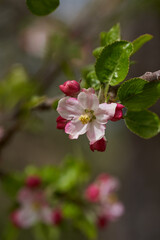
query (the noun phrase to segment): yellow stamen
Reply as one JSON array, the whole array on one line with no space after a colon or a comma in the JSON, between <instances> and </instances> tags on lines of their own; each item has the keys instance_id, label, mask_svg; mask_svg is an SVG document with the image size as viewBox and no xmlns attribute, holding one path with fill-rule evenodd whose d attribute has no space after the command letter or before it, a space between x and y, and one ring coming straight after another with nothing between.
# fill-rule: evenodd
<instances>
[{"instance_id":1,"label":"yellow stamen","mask_svg":"<svg viewBox=\"0 0 160 240\"><path fill-rule=\"evenodd\" d=\"M83 114L85 115L81 115L79 118L79 119L82 123L83 124L87 124L91 119L92 118L88 115L90 114Z\"/></svg>"},{"instance_id":2,"label":"yellow stamen","mask_svg":"<svg viewBox=\"0 0 160 240\"><path fill-rule=\"evenodd\" d=\"M112 204L118 201L117 196L115 194L111 194L107 197L109 198L107 199L110 204Z\"/></svg>"}]
</instances>

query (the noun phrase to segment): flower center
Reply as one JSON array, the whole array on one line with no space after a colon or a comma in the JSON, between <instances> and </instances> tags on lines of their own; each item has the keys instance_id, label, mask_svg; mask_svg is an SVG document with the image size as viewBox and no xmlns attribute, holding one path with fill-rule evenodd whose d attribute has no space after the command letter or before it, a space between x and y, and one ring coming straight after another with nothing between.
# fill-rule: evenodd
<instances>
[{"instance_id":1,"label":"flower center","mask_svg":"<svg viewBox=\"0 0 160 240\"><path fill-rule=\"evenodd\" d=\"M83 124L87 124L87 123L92 121L92 120L97 118L94 116L94 111L92 110L87 110L86 108L85 113L86 114L82 114L79 118L79 119L82 123Z\"/></svg>"},{"instance_id":2,"label":"flower center","mask_svg":"<svg viewBox=\"0 0 160 240\"><path fill-rule=\"evenodd\" d=\"M116 194L111 194L107 197L109 198L107 199L110 204L113 204L117 202L117 198Z\"/></svg>"}]
</instances>

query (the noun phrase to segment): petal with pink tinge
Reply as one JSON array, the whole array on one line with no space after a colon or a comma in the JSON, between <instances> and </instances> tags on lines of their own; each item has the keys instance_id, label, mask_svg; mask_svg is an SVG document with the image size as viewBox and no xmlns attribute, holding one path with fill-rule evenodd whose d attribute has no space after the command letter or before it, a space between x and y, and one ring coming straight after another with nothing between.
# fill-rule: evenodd
<instances>
[{"instance_id":1,"label":"petal with pink tinge","mask_svg":"<svg viewBox=\"0 0 160 240\"><path fill-rule=\"evenodd\" d=\"M90 142L90 144L92 144L100 139L104 137L105 131L105 125L103 125L95 121L94 121L90 123L89 124L87 134L87 136Z\"/></svg>"},{"instance_id":2,"label":"petal with pink tinge","mask_svg":"<svg viewBox=\"0 0 160 240\"><path fill-rule=\"evenodd\" d=\"M76 120L73 120L68 123L67 124L65 128L65 132L70 135L70 139L76 139L80 136L78 135L81 135L87 132L88 128L88 124L82 124L82 122L78 119L74 119Z\"/></svg>"},{"instance_id":3,"label":"petal with pink tinge","mask_svg":"<svg viewBox=\"0 0 160 240\"><path fill-rule=\"evenodd\" d=\"M58 113L64 118L68 120L70 120L76 117L81 115L81 113L82 115L84 111L83 109L80 105L77 99L75 98L66 97L64 98L63 98L59 101L57 109Z\"/></svg>"},{"instance_id":4,"label":"petal with pink tinge","mask_svg":"<svg viewBox=\"0 0 160 240\"><path fill-rule=\"evenodd\" d=\"M78 100L80 105L85 109L92 110L97 110L99 105L99 101L96 95L91 93L89 93L81 92L78 96Z\"/></svg>"},{"instance_id":5,"label":"petal with pink tinge","mask_svg":"<svg viewBox=\"0 0 160 240\"><path fill-rule=\"evenodd\" d=\"M110 120L115 114L115 112L117 104L113 103L109 104L105 103L101 103L103 104L100 104L98 110L95 112L96 120L97 121L102 124L106 124L108 120Z\"/></svg>"}]
</instances>

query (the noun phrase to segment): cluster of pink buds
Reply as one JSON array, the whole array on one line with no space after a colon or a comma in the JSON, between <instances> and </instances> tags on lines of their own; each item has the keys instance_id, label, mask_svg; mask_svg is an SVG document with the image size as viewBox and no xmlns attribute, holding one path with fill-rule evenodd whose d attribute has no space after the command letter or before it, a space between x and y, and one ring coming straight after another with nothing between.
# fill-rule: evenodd
<instances>
[{"instance_id":1,"label":"cluster of pink buds","mask_svg":"<svg viewBox=\"0 0 160 240\"><path fill-rule=\"evenodd\" d=\"M66 96L59 101L57 110L60 115L57 119L57 129L64 129L65 133L69 134L69 139L77 139L81 135L86 134L90 144L90 148L93 152L95 150L103 152L106 148L106 142L105 133L106 125L109 120L114 121L120 120L123 116L122 110L124 106L118 103L109 103L111 104L103 103L99 104L99 100L93 88L85 89L81 89L79 83L74 80L70 81L66 81L63 85L59 85L61 90Z\"/></svg>"},{"instance_id":2,"label":"cluster of pink buds","mask_svg":"<svg viewBox=\"0 0 160 240\"><path fill-rule=\"evenodd\" d=\"M62 214L60 209L58 208L52 209L49 205L46 198L46 195L42 187L41 188L42 183L41 179L37 176L31 176L26 179L25 185L18 193L17 197L17 201L19 204L19 208L15 210L11 213L11 220L14 225L19 228L28 228L40 222L49 225L57 225L61 223L62 219Z\"/></svg>"},{"instance_id":3,"label":"cluster of pink buds","mask_svg":"<svg viewBox=\"0 0 160 240\"><path fill-rule=\"evenodd\" d=\"M85 197L88 201L93 203L97 203L97 207L96 211L97 217L97 225L102 228L108 225L108 223L117 219L122 215L124 211L124 207L121 202L119 202L115 193L118 190L119 186L119 181L116 179L106 174L101 174L93 183L89 185L85 192Z\"/></svg>"}]
</instances>

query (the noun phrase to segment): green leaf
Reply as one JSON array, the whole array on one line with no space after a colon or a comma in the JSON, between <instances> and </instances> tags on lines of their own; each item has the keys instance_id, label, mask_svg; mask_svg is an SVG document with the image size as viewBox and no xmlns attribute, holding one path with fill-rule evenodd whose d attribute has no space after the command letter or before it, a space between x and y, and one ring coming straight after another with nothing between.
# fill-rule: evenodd
<instances>
[{"instance_id":1,"label":"green leaf","mask_svg":"<svg viewBox=\"0 0 160 240\"><path fill-rule=\"evenodd\" d=\"M116 41L120 41L121 38L120 33L120 26L121 25L117 24L115 25L107 32L101 32L100 36L101 42L101 46L105 46L113 43Z\"/></svg>"},{"instance_id":2,"label":"green leaf","mask_svg":"<svg viewBox=\"0 0 160 240\"><path fill-rule=\"evenodd\" d=\"M134 133L143 138L147 139L152 137L158 134L159 130L160 122L159 118L155 113L145 110L143 111L136 112L132 111L128 111L126 116L125 117L125 121L128 128Z\"/></svg>"},{"instance_id":3,"label":"green leaf","mask_svg":"<svg viewBox=\"0 0 160 240\"><path fill-rule=\"evenodd\" d=\"M126 41L119 41L105 47L102 51L100 55L97 60L95 67L96 74L101 83L107 83L113 86L118 84L119 83L124 80L128 72L129 66L129 56L131 55L133 48L132 43L130 43Z\"/></svg>"},{"instance_id":4,"label":"green leaf","mask_svg":"<svg viewBox=\"0 0 160 240\"><path fill-rule=\"evenodd\" d=\"M2 186L4 190L9 196L10 197L14 199L15 197L15 196L19 190L24 184L24 177L20 174L16 173L18 174L12 174L4 175L1 182Z\"/></svg>"},{"instance_id":5,"label":"green leaf","mask_svg":"<svg viewBox=\"0 0 160 240\"><path fill-rule=\"evenodd\" d=\"M47 15L54 11L59 5L59 0L26 0L26 3L30 11L34 14L40 16Z\"/></svg>"},{"instance_id":6,"label":"green leaf","mask_svg":"<svg viewBox=\"0 0 160 240\"><path fill-rule=\"evenodd\" d=\"M97 58L100 54L104 48L105 47L99 47L93 50L93 55Z\"/></svg>"},{"instance_id":7,"label":"green leaf","mask_svg":"<svg viewBox=\"0 0 160 240\"><path fill-rule=\"evenodd\" d=\"M5 227L3 234L3 239L6 240L17 240L19 235L19 231L20 232L18 228L17 228L10 222L8 222Z\"/></svg>"},{"instance_id":8,"label":"green leaf","mask_svg":"<svg viewBox=\"0 0 160 240\"><path fill-rule=\"evenodd\" d=\"M30 81L27 73L23 67L22 65L17 64L12 67L12 68L5 78L4 80L0 81L0 107L4 109L6 108L9 109L14 107L18 102L22 102L26 100L30 99L31 96L36 92L36 88L35 83L34 83Z\"/></svg>"},{"instance_id":9,"label":"green leaf","mask_svg":"<svg viewBox=\"0 0 160 240\"><path fill-rule=\"evenodd\" d=\"M99 90L101 85L101 84L96 75L95 71L90 71L92 72L89 72L86 78L87 83L88 87L92 87L96 90Z\"/></svg>"},{"instance_id":10,"label":"green leaf","mask_svg":"<svg viewBox=\"0 0 160 240\"><path fill-rule=\"evenodd\" d=\"M134 78L123 83L119 89L118 92L118 96L122 104L130 110L135 110L133 111L141 110L145 109L152 106L152 105L156 103L156 102L160 96L160 82L148 82L145 80L138 78Z\"/></svg>"},{"instance_id":11,"label":"green leaf","mask_svg":"<svg viewBox=\"0 0 160 240\"><path fill-rule=\"evenodd\" d=\"M146 42L150 41L153 37L153 36L149 34L145 34L143 35L142 35L133 41L133 50L132 55L136 53Z\"/></svg>"},{"instance_id":12,"label":"green leaf","mask_svg":"<svg viewBox=\"0 0 160 240\"><path fill-rule=\"evenodd\" d=\"M96 239L97 235L97 229L95 223L93 219L93 216L84 216L86 217L82 217L78 219L75 223L75 226L81 231L90 239Z\"/></svg>"}]
</instances>

